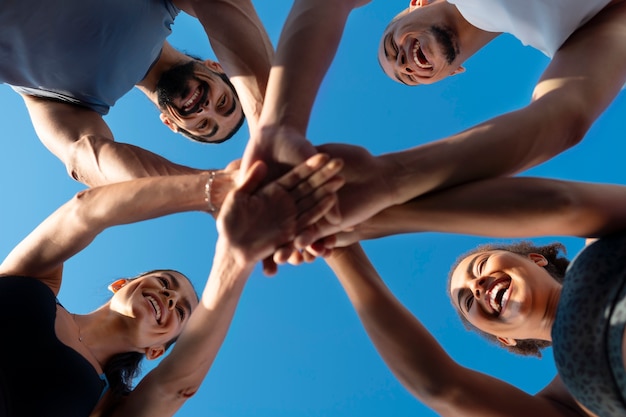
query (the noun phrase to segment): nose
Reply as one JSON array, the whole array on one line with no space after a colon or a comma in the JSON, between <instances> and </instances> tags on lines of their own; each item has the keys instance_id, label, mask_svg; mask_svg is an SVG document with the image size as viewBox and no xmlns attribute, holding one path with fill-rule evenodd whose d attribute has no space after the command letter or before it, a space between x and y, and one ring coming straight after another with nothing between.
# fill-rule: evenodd
<instances>
[{"instance_id":1,"label":"nose","mask_svg":"<svg viewBox=\"0 0 626 417\"><path fill-rule=\"evenodd\" d=\"M414 72L413 71L408 64L407 59L406 53L405 53L404 49L399 49L398 54L396 58L396 65L398 66L399 70L404 72L408 74L412 74Z\"/></svg>"},{"instance_id":2,"label":"nose","mask_svg":"<svg viewBox=\"0 0 626 417\"><path fill-rule=\"evenodd\" d=\"M165 296L166 302L166 308L169 310L173 310L176 305L179 298L179 296L177 292L172 290L165 290L164 289L163 294Z\"/></svg>"},{"instance_id":3,"label":"nose","mask_svg":"<svg viewBox=\"0 0 626 417\"><path fill-rule=\"evenodd\" d=\"M197 111L198 114L200 114L204 112L209 112L210 106L209 108L210 102L211 101L207 98L204 104L200 105Z\"/></svg>"},{"instance_id":4,"label":"nose","mask_svg":"<svg viewBox=\"0 0 626 417\"><path fill-rule=\"evenodd\" d=\"M469 285L472 292L476 298L480 298L483 293L484 295L487 281L487 279L483 277L479 277L472 280Z\"/></svg>"}]
</instances>

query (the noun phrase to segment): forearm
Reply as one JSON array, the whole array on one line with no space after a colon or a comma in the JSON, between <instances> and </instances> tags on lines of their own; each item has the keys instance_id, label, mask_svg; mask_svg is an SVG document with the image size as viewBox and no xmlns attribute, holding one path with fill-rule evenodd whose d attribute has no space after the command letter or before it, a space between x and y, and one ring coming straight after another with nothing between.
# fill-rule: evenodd
<instances>
[{"instance_id":1,"label":"forearm","mask_svg":"<svg viewBox=\"0 0 626 417\"><path fill-rule=\"evenodd\" d=\"M428 406L435 407L443 394L453 381L452 369L457 367L434 339L415 317L391 294L359 246L354 245L348 248L336 250L326 260L339 279L375 347L392 372L409 391Z\"/></svg>"},{"instance_id":2,"label":"forearm","mask_svg":"<svg viewBox=\"0 0 626 417\"><path fill-rule=\"evenodd\" d=\"M579 142L594 122L620 91L626 80L626 45L623 41L623 34L626 29L626 3L622 2L604 10L572 35L556 53L534 90L531 103L522 109L500 116L451 137L404 152L387 155L388 163L395 167L397 173L394 177L396 203L400 203L428 192L479 179L515 174L544 162ZM609 67L599 66L596 62L611 62Z\"/></svg>"},{"instance_id":3,"label":"forearm","mask_svg":"<svg viewBox=\"0 0 626 417\"><path fill-rule=\"evenodd\" d=\"M132 393L124 408L116 411L115 415L152 416L171 416L198 390L214 361L222 344L225 339L239 300L254 264L240 265L230 256L227 242L220 238L217 243L213 266L199 305L194 311L190 319L171 352L158 366L146 376Z\"/></svg>"},{"instance_id":4,"label":"forearm","mask_svg":"<svg viewBox=\"0 0 626 417\"><path fill-rule=\"evenodd\" d=\"M62 158L70 175L75 179L91 187L103 185L146 177L193 174L203 171L174 163L161 156L139 147L129 144L117 142L97 136L84 136L71 144L66 157Z\"/></svg>"},{"instance_id":5,"label":"forearm","mask_svg":"<svg viewBox=\"0 0 626 417\"><path fill-rule=\"evenodd\" d=\"M497 117L453 136L404 151L384 155L380 157L391 169L386 170L392 172L391 181L395 204L399 204L426 193L473 181L489 178L513 175L543 162L572 146L583 136L579 133L587 129L577 127L573 115L576 111L569 112L568 108L547 98L541 103L536 102L520 110Z\"/></svg>"},{"instance_id":6,"label":"forearm","mask_svg":"<svg viewBox=\"0 0 626 417\"><path fill-rule=\"evenodd\" d=\"M359 225L353 233L339 236L339 245L344 245L353 241L377 238L394 234L429 231L466 234L504 238L534 237L555 235L578 236L584 237L605 235L626 228L626 216L620 208L626 204L626 187L616 185L575 182L538 178L501 178L474 182L427 195L387 209Z\"/></svg>"},{"instance_id":7,"label":"forearm","mask_svg":"<svg viewBox=\"0 0 626 417\"><path fill-rule=\"evenodd\" d=\"M319 87L333 59L340 41L349 14L353 8L358 6L357 2L350 0L296 0L293 5L282 31L276 52L275 60L271 72L261 120L261 127L288 126L305 136L311 110Z\"/></svg>"},{"instance_id":8,"label":"forearm","mask_svg":"<svg viewBox=\"0 0 626 417\"><path fill-rule=\"evenodd\" d=\"M50 216L13 249L0 268L1 273L26 274L38 277L46 274L83 249L103 230L112 226L140 221L179 212L197 210L208 210L205 198L205 186L208 174L184 176L151 177L89 189L79 193Z\"/></svg>"}]
</instances>

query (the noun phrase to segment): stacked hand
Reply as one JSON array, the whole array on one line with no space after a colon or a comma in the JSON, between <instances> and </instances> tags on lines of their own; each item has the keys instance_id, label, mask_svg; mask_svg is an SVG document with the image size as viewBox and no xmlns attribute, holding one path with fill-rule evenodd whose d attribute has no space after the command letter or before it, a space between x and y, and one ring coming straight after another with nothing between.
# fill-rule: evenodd
<instances>
[{"instance_id":1,"label":"stacked hand","mask_svg":"<svg viewBox=\"0 0 626 417\"><path fill-rule=\"evenodd\" d=\"M337 175L343 166L342 162L339 158L330 159L327 155L317 154L297 166L281 177L263 186L268 170L267 165L260 161L254 163L246 172L241 184L227 195L217 218L217 225L220 235L227 239L236 259L241 262L256 262L270 256L281 246L293 250L294 246L303 247L313 242L309 227L323 217L336 203L336 192L344 183L343 178ZM270 274L275 273L275 265L268 261L265 266L265 273Z\"/></svg>"}]
</instances>

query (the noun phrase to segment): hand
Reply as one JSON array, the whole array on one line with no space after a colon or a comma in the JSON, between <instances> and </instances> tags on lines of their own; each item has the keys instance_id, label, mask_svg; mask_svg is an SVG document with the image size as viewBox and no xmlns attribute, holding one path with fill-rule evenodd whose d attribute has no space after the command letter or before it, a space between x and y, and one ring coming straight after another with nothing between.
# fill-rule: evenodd
<instances>
[{"instance_id":1,"label":"hand","mask_svg":"<svg viewBox=\"0 0 626 417\"><path fill-rule=\"evenodd\" d=\"M270 181L278 177L318 152L312 145L303 135L294 129L287 127L281 127L273 128L266 127L259 133L252 136L247 145L243 155L240 173L240 179L242 178L253 163L259 160L266 162L269 172L266 181Z\"/></svg>"},{"instance_id":2,"label":"hand","mask_svg":"<svg viewBox=\"0 0 626 417\"><path fill-rule=\"evenodd\" d=\"M341 175L345 180L345 184L337 194L340 214L340 221L336 223L331 223L324 219L317 223L308 231L310 239L314 241L351 228L368 219L387 207L393 205L393 189L387 180L389 170L379 158L373 156L364 148L357 146L345 144L326 144L317 147L318 151L329 155L334 158L340 158L344 163Z\"/></svg>"},{"instance_id":3,"label":"hand","mask_svg":"<svg viewBox=\"0 0 626 417\"><path fill-rule=\"evenodd\" d=\"M248 171L241 185L227 195L217 219L217 225L220 235L227 239L236 259L241 262L256 262L269 256L279 247L293 241L302 246L312 243L309 236L300 234L327 213L334 205L336 201L335 193L343 184L343 179L337 176L343 165L340 159L330 159L327 155L317 154L278 179L260 188L267 173L266 164L260 161L255 163Z\"/></svg>"}]
</instances>

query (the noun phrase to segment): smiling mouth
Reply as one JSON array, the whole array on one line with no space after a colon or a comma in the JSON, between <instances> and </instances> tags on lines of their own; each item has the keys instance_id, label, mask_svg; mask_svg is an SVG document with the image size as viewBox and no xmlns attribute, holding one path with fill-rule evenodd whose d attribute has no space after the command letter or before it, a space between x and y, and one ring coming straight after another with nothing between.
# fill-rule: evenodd
<instances>
[{"instance_id":1,"label":"smiling mouth","mask_svg":"<svg viewBox=\"0 0 626 417\"><path fill-rule=\"evenodd\" d=\"M489 306L493 310L496 315L500 315L502 311L506 305L510 297L510 293L511 279L500 279L493 284L489 289L487 293L487 298Z\"/></svg>"},{"instance_id":2,"label":"smiling mouth","mask_svg":"<svg viewBox=\"0 0 626 417\"><path fill-rule=\"evenodd\" d=\"M422 69L432 69L433 67L426 57L422 52L419 40L415 40L412 50L412 54L413 60L418 67Z\"/></svg>"},{"instance_id":3,"label":"smiling mouth","mask_svg":"<svg viewBox=\"0 0 626 417\"><path fill-rule=\"evenodd\" d=\"M151 295L146 295L145 297L152 306L154 310L155 314L156 321L160 324L161 314L161 309L159 304L154 297L150 296Z\"/></svg>"},{"instance_id":4,"label":"smiling mouth","mask_svg":"<svg viewBox=\"0 0 626 417\"><path fill-rule=\"evenodd\" d=\"M197 88L194 91L190 98L183 103L181 107L177 109L179 114L184 117L188 116L194 113L197 113L202 103L206 102L208 94L208 86L205 82L201 82Z\"/></svg>"}]
</instances>

